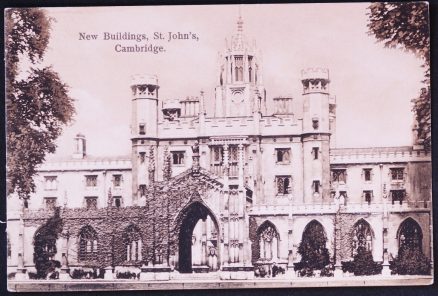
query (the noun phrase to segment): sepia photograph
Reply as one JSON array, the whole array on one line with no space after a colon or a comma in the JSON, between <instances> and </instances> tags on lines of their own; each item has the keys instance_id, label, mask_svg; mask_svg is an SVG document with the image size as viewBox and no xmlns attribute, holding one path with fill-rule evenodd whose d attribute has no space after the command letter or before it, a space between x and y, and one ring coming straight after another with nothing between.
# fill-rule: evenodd
<instances>
[{"instance_id":1,"label":"sepia photograph","mask_svg":"<svg viewBox=\"0 0 438 296\"><path fill-rule=\"evenodd\" d=\"M425 2L378 2L374 3L274 4L9 8L4 11L7 220L7 288L13 292L223 289L373 286L421 286L433 284L433 251L429 3Z\"/></svg>"}]
</instances>

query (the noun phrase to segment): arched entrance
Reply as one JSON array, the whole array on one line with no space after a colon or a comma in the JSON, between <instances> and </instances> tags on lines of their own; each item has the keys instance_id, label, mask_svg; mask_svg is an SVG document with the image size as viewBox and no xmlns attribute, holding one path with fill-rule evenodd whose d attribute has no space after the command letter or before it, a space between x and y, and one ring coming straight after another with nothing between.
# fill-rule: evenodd
<instances>
[{"instance_id":1,"label":"arched entrance","mask_svg":"<svg viewBox=\"0 0 438 296\"><path fill-rule=\"evenodd\" d=\"M206 272L219 269L218 250L218 225L217 221L212 213L203 203L197 201L192 203L182 211L182 217L179 229L178 244L178 269L180 273L190 273L194 271L202 272Z\"/></svg>"}]
</instances>

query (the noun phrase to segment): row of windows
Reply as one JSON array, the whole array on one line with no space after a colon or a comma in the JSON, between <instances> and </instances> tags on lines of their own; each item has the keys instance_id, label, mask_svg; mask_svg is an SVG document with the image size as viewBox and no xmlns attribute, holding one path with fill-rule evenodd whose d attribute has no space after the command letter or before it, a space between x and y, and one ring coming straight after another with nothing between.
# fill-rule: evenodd
<instances>
[{"instance_id":1,"label":"row of windows","mask_svg":"<svg viewBox=\"0 0 438 296\"><path fill-rule=\"evenodd\" d=\"M334 183L338 183L342 184L347 182L347 170L345 169L333 169L331 172L331 181ZM391 178L392 181L404 181L405 179L405 172L404 168L390 168L390 172L389 174ZM372 181L373 173L373 169L369 168L366 168L362 169L362 177L364 181Z\"/></svg>"},{"instance_id":2,"label":"row of windows","mask_svg":"<svg viewBox=\"0 0 438 296\"><path fill-rule=\"evenodd\" d=\"M85 207L88 209L97 209L97 201L98 197L96 196L88 196L84 198L85 200ZM49 210L54 209L57 205L57 198L55 197L45 197L45 208ZM114 196L112 197L113 201L113 206L117 207L118 208L122 207L122 197L120 196Z\"/></svg>"},{"instance_id":3,"label":"row of windows","mask_svg":"<svg viewBox=\"0 0 438 296\"><path fill-rule=\"evenodd\" d=\"M275 226L270 221L266 221L257 229L259 256L259 260L270 260L278 258L280 236ZM351 232L351 256L355 255L361 250L372 251L374 234L369 223L363 219L361 219L353 225ZM398 242L399 248L422 250L422 236L421 226L411 218L407 218L400 226L398 232ZM319 251L326 247L327 241L326 233L324 227L318 222L313 219L305 228L302 237L302 241L314 242L310 245L317 251ZM318 237L325 239L314 240Z\"/></svg>"},{"instance_id":4,"label":"row of windows","mask_svg":"<svg viewBox=\"0 0 438 296\"><path fill-rule=\"evenodd\" d=\"M45 190L57 190L58 188L58 183L57 176L45 176ZM85 186L88 187L97 187L98 183L98 176L96 175L86 175L85 178ZM121 174L114 174L112 177L112 182L114 187L120 187L122 186L123 178Z\"/></svg>"}]
</instances>

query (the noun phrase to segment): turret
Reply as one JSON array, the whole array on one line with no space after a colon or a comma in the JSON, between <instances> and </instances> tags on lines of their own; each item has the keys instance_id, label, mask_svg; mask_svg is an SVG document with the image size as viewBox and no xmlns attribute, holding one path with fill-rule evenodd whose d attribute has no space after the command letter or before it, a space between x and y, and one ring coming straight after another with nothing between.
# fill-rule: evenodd
<instances>
[{"instance_id":1,"label":"turret","mask_svg":"<svg viewBox=\"0 0 438 296\"><path fill-rule=\"evenodd\" d=\"M72 157L75 159L83 159L86 155L86 139L84 135L80 133L79 133L75 136L74 141L74 151Z\"/></svg>"},{"instance_id":2,"label":"turret","mask_svg":"<svg viewBox=\"0 0 438 296\"><path fill-rule=\"evenodd\" d=\"M302 139L303 143L304 190L304 201L307 203L323 203L330 202L330 164L329 160L330 138L330 119L333 119L333 115L330 115L329 106L329 69L313 68L301 71L302 76L303 94L303 135Z\"/></svg>"},{"instance_id":3,"label":"turret","mask_svg":"<svg viewBox=\"0 0 438 296\"><path fill-rule=\"evenodd\" d=\"M131 84L132 96L132 111L133 111L131 132L133 137L146 138L157 138L158 104L158 92L159 88L157 75L133 75Z\"/></svg>"},{"instance_id":4,"label":"turret","mask_svg":"<svg viewBox=\"0 0 438 296\"><path fill-rule=\"evenodd\" d=\"M303 122L303 133L329 133L329 73L328 69L316 68L309 68L301 72L302 76L303 94L304 99Z\"/></svg>"},{"instance_id":5,"label":"turret","mask_svg":"<svg viewBox=\"0 0 438 296\"><path fill-rule=\"evenodd\" d=\"M158 125L158 92L159 88L157 75L136 75L132 77L131 87L132 93L132 122L131 126L132 152L132 169L134 177L132 183L133 203L137 204L139 199L144 198L146 189L155 178L156 171L155 168L155 162L158 133L157 127Z\"/></svg>"}]
</instances>

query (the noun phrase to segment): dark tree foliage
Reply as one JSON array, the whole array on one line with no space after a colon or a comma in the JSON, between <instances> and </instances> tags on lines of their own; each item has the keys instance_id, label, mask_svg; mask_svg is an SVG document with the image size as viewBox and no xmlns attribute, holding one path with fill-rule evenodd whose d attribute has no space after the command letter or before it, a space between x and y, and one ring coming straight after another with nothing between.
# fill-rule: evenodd
<instances>
[{"instance_id":1,"label":"dark tree foliage","mask_svg":"<svg viewBox=\"0 0 438 296\"><path fill-rule=\"evenodd\" d=\"M42 9L34 8L13 8L5 11L5 49L6 79L7 155L7 186L8 194L15 192L22 198L27 199L34 190L35 186L33 179L36 167L43 162L47 153L53 153L56 148L54 141L58 138L62 131L63 126L72 120L74 109L73 100L68 96L67 87L60 79L58 74L50 67L38 67L44 56L50 38L50 19ZM28 64L32 65L25 74L19 67Z\"/></svg>"},{"instance_id":2,"label":"dark tree foliage","mask_svg":"<svg viewBox=\"0 0 438 296\"><path fill-rule=\"evenodd\" d=\"M344 272L350 272L357 276L367 275L371 275L380 274L382 270L382 264L380 263L374 262L373 257L371 251L367 251L364 247L359 247L355 256L354 255L353 261L345 262L342 263L342 268Z\"/></svg>"},{"instance_id":3,"label":"dark tree foliage","mask_svg":"<svg viewBox=\"0 0 438 296\"><path fill-rule=\"evenodd\" d=\"M429 150L431 143L431 105L430 82L430 56L429 13L427 2L380 2L378 3L372 3L369 7L369 21L368 23L369 33L375 36L378 41L384 42L385 47L392 48L398 48L413 53L418 57L422 59L425 72L425 77L423 82L425 86L418 97L412 100L413 104L413 109L417 123L417 129L419 142L424 144L425 149Z\"/></svg>"},{"instance_id":4,"label":"dark tree foliage","mask_svg":"<svg viewBox=\"0 0 438 296\"><path fill-rule=\"evenodd\" d=\"M308 226L303 234L302 240L298 248L298 252L301 256L301 261L295 265L294 270L306 270L306 277L309 274L313 274L313 270L320 270L327 266L330 262L329 252L326 246L327 239L325 235L322 226L318 223L313 223Z\"/></svg>"},{"instance_id":5,"label":"dark tree foliage","mask_svg":"<svg viewBox=\"0 0 438 296\"><path fill-rule=\"evenodd\" d=\"M390 268L393 274L406 275L430 275L431 268L430 264L430 260L425 256L419 248L413 248L401 247L396 258L390 263Z\"/></svg>"},{"instance_id":6,"label":"dark tree foliage","mask_svg":"<svg viewBox=\"0 0 438 296\"><path fill-rule=\"evenodd\" d=\"M60 262L52 259L57 252L56 242L62 230L63 223L60 217L59 208L56 208L55 211L54 216L48 219L46 223L42 226L36 234L34 240L34 252L33 257L35 265L36 271L36 279L45 279L49 273L60 267Z\"/></svg>"}]
</instances>

